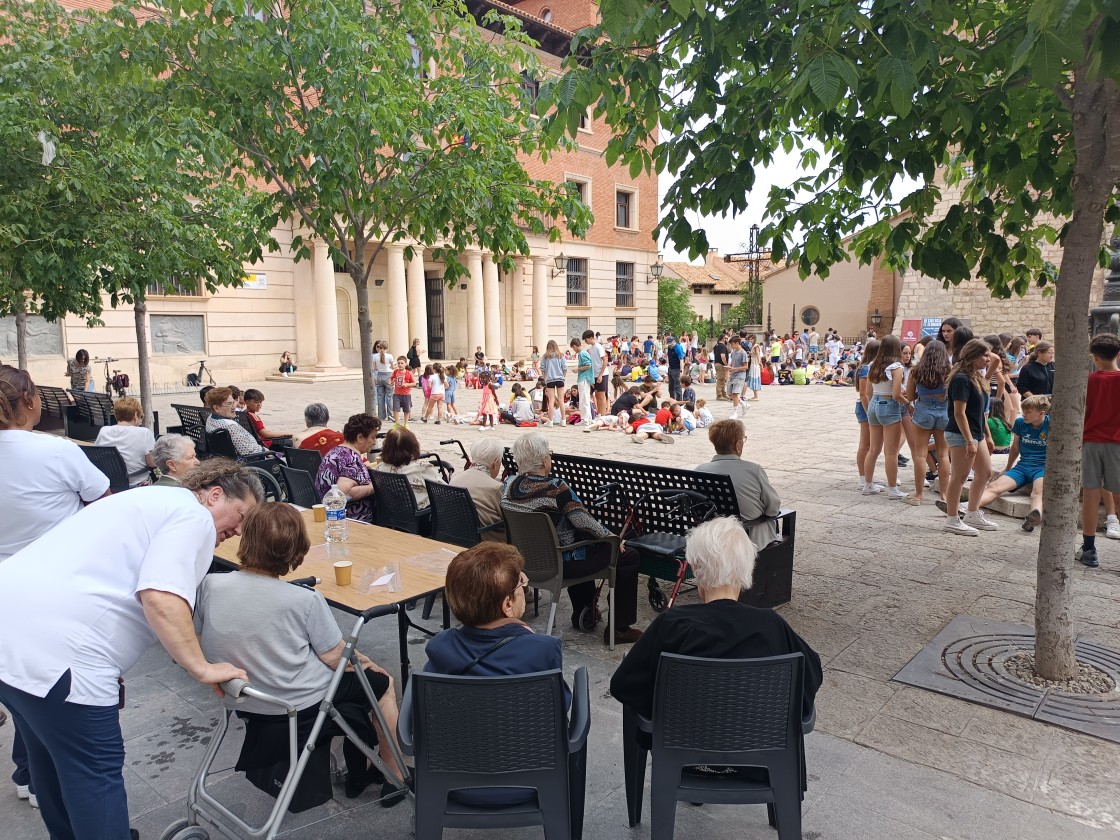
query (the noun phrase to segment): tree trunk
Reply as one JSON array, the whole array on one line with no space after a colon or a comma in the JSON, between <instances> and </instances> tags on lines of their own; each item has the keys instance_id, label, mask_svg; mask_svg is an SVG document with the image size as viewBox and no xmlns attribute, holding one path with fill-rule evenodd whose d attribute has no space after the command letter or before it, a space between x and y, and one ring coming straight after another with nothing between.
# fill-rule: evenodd
<instances>
[{"instance_id":1,"label":"tree trunk","mask_svg":"<svg viewBox=\"0 0 1120 840\"><path fill-rule=\"evenodd\" d=\"M365 260L354 262L351 275L355 284L358 309L358 317L364 404L366 413L376 416L376 411L372 386L372 326L369 310L369 299L368 282L365 276Z\"/></svg>"},{"instance_id":2,"label":"tree trunk","mask_svg":"<svg viewBox=\"0 0 1120 840\"><path fill-rule=\"evenodd\" d=\"M154 421L152 388L146 317L147 313L146 300L139 298L134 302L134 315L136 339L138 355L138 376L140 388L140 400L144 415L144 425L152 430Z\"/></svg>"},{"instance_id":3,"label":"tree trunk","mask_svg":"<svg viewBox=\"0 0 1120 840\"><path fill-rule=\"evenodd\" d=\"M17 367L27 371L28 361L27 332L27 322L26 301L21 297L15 312L17 347Z\"/></svg>"},{"instance_id":4,"label":"tree trunk","mask_svg":"<svg viewBox=\"0 0 1120 840\"><path fill-rule=\"evenodd\" d=\"M1120 92L1113 81L1079 81L1076 86L1073 110L1073 129L1076 157L1073 183L1074 211L1065 235L1055 305L1055 340L1057 369L1051 411L1051 431L1048 439L1044 501L1045 512L1038 553L1035 626L1036 632L1036 671L1046 679L1067 679L1076 673L1071 574L1077 536L1073 525L1078 519L1081 478L1081 445L1087 384L1088 331L1087 320L1091 290L1102 243L1105 205L1120 177Z\"/></svg>"}]
</instances>

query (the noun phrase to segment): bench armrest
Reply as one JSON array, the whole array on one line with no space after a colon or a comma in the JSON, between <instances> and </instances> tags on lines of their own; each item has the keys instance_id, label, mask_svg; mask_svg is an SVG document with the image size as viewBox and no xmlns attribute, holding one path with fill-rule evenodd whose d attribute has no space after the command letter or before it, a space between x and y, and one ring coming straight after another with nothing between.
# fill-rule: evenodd
<instances>
[{"instance_id":1,"label":"bench armrest","mask_svg":"<svg viewBox=\"0 0 1120 840\"><path fill-rule=\"evenodd\" d=\"M815 728L816 714L815 704L810 712L808 717L803 717L802 722L802 735L811 733Z\"/></svg>"},{"instance_id":2,"label":"bench armrest","mask_svg":"<svg viewBox=\"0 0 1120 840\"><path fill-rule=\"evenodd\" d=\"M495 530L505 530L505 524L504 520L498 520L498 521L489 525L483 526L478 529L479 535L481 535L487 532Z\"/></svg>"}]
</instances>

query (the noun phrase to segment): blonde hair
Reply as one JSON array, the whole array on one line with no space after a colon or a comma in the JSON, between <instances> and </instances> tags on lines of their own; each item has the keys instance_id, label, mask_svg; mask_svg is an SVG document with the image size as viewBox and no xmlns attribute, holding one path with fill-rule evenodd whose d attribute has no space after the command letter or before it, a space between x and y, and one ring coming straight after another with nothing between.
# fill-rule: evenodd
<instances>
[{"instance_id":1,"label":"blonde hair","mask_svg":"<svg viewBox=\"0 0 1120 840\"><path fill-rule=\"evenodd\" d=\"M113 405L113 413L118 422L130 422L143 415L142 409L138 400L133 397L124 397L115 401Z\"/></svg>"},{"instance_id":2,"label":"blonde hair","mask_svg":"<svg viewBox=\"0 0 1120 840\"><path fill-rule=\"evenodd\" d=\"M1046 395L1033 395L1021 401L1021 410L1039 410L1048 414L1051 406L1051 397Z\"/></svg>"}]
</instances>

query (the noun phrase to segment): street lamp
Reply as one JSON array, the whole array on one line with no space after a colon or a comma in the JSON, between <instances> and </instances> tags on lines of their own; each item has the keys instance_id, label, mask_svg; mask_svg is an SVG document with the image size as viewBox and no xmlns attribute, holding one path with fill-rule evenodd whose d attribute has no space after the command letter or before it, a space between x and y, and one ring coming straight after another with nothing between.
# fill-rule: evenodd
<instances>
[{"instance_id":1,"label":"street lamp","mask_svg":"<svg viewBox=\"0 0 1120 840\"><path fill-rule=\"evenodd\" d=\"M870 317L870 321L873 327L877 329L879 328L882 322L883 317L877 307L873 313Z\"/></svg>"},{"instance_id":2,"label":"street lamp","mask_svg":"<svg viewBox=\"0 0 1120 840\"><path fill-rule=\"evenodd\" d=\"M565 273L568 265L568 259L562 252L554 258L555 269L552 273L552 277L554 278L559 275Z\"/></svg>"},{"instance_id":3,"label":"street lamp","mask_svg":"<svg viewBox=\"0 0 1120 840\"><path fill-rule=\"evenodd\" d=\"M658 253L656 262L655 262L649 266L650 273L647 277L647 284L652 283L653 281L661 278L664 271L664 264L662 260L662 254Z\"/></svg>"}]
</instances>

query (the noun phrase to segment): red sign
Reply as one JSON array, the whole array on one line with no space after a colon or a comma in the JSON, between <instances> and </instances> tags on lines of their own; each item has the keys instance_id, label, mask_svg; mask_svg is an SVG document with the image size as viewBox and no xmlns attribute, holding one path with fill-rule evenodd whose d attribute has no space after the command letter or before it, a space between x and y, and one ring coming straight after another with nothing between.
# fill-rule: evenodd
<instances>
[{"instance_id":1,"label":"red sign","mask_svg":"<svg viewBox=\"0 0 1120 840\"><path fill-rule=\"evenodd\" d=\"M913 347L921 337L922 319L902 319L901 337L902 343Z\"/></svg>"}]
</instances>

